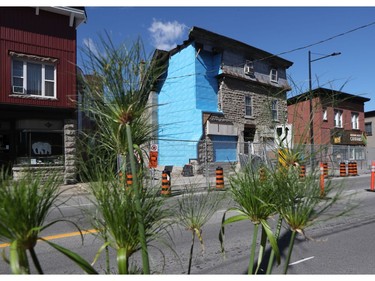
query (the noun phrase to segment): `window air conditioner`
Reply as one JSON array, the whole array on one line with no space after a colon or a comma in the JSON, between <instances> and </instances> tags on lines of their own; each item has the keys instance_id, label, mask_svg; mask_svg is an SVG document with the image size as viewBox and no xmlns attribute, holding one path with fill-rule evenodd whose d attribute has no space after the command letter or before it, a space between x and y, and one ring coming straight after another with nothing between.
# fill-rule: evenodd
<instances>
[{"instance_id":1,"label":"window air conditioner","mask_svg":"<svg viewBox=\"0 0 375 281\"><path fill-rule=\"evenodd\" d=\"M24 88L19 86L13 86L13 93L20 94L24 94Z\"/></svg>"},{"instance_id":2,"label":"window air conditioner","mask_svg":"<svg viewBox=\"0 0 375 281\"><path fill-rule=\"evenodd\" d=\"M245 65L244 66L244 73L247 75L253 75L254 73L254 69L252 61L246 61Z\"/></svg>"}]
</instances>

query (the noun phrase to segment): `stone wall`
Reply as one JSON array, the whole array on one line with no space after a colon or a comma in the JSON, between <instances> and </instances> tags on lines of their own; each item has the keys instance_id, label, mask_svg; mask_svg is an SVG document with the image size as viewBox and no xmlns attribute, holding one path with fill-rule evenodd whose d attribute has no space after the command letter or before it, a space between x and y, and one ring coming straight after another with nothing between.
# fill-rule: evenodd
<instances>
[{"instance_id":1,"label":"stone wall","mask_svg":"<svg viewBox=\"0 0 375 281\"><path fill-rule=\"evenodd\" d=\"M274 127L279 124L283 124L286 120L287 105L286 98L286 92L280 92L280 89L267 87L246 81L226 77L222 82L221 92L219 93L223 102L222 109L226 120L231 122L238 128L239 136L238 142L243 142L243 137L242 133L244 129L245 125L251 125L256 127L256 133L254 141L261 142L263 137L272 138L274 137ZM251 95L253 102L253 117L245 117L245 95ZM278 99L278 120L276 121L272 120L271 113L271 103L273 99Z\"/></svg>"},{"instance_id":2,"label":"stone wall","mask_svg":"<svg viewBox=\"0 0 375 281\"><path fill-rule=\"evenodd\" d=\"M68 120L64 120L64 137L65 159L65 165L64 180L64 184L73 184L77 182L77 171L76 148L77 134L76 127L77 129L77 124L76 120L70 119L66 119Z\"/></svg>"},{"instance_id":3,"label":"stone wall","mask_svg":"<svg viewBox=\"0 0 375 281\"><path fill-rule=\"evenodd\" d=\"M33 166L15 166L12 168L13 178L15 181L19 180L24 177L29 173L41 178L46 179L51 176L56 176L59 183L62 182L63 177L62 176L64 173L64 167L60 166L37 166L39 167Z\"/></svg>"},{"instance_id":4,"label":"stone wall","mask_svg":"<svg viewBox=\"0 0 375 281\"><path fill-rule=\"evenodd\" d=\"M234 125L237 129L238 133L238 143L243 143L244 139L243 132L246 126L254 127L256 131L254 138L254 142L262 143L267 138L274 138L274 130L275 126L286 122L287 105L286 96L286 92L276 88L267 87L257 83L226 77L221 81L219 93L219 106L222 110L222 114L204 114L204 121L208 120L213 123L228 124ZM198 156L199 167L198 168L199 173L203 172L206 160L209 164L214 161L214 153L212 139L205 133L198 147L199 151ZM253 102L253 117L245 117L245 95L251 95ZM271 100L278 99L278 120L272 120L271 107Z\"/></svg>"}]
</instances>

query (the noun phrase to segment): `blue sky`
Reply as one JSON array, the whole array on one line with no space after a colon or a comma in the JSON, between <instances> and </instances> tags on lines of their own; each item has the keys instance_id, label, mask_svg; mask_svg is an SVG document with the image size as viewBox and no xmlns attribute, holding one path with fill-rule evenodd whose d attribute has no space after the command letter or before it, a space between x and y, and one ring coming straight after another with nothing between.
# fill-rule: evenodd
<instances>
[{"instance_id":1,"label":"blue sky","mask_svg":"<svg viewBox=\"0 0 375 281\"><path fill-rule=\"evenodd\" d=\"M114 43L131 42L140 36L150 55L155 48L167 50L186 40L191 27L196 26L237 40L280 56L295 63L287 71L294 86L289 95L295 95L308 90L308 51L312 51L312 60L336 52L341 52L340 56L330 57L312 63L313 88L319 86L338 90L373 99L365 104L365 111L375 110L375 6L366 6L359 1L357 6L308 7L278 6L206 7L170 7L166 5L156 7L96 6L86 5L87 23L80 25L77 31L78 37L77 44L79 49L85 46L94 47L98 39L98 34L102 34L106 31L110 33Z\"/></svg>"}]
</instances>

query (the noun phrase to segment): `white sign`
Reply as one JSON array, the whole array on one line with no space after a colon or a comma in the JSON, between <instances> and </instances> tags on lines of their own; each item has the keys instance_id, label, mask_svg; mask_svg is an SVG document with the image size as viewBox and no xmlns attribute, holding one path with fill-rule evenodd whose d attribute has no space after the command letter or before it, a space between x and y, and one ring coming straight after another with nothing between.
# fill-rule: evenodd
<instances>
[{"instance_id":1,"label":"white sign","mask_svg":"<svg viewBox=\"0 0 375 281\"><path fill-rule=\"evenodd\" d=\"M158 150L158 145L156 144L152 144L150 150L150 151L154 151L157 152Z\"/></svg>"}]
</instances>

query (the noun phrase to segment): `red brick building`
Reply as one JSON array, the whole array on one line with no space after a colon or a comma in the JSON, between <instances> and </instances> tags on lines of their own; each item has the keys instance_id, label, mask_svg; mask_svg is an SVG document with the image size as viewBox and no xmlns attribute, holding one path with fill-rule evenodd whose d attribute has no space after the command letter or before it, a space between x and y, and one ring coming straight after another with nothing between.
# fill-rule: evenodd
<instances>
[{"instance_id":1,"label":"red brick building","mask_svg":"<svg viewBox=\"0 0 375 281\"><path fill-rule=\"evenodd\" d=\"M293 142L301 144L310 144L310 124L311 117L310 102L312 110L313 140L314 145L365 145L363 138L365 129L364 114L364 103L371 99L325 88L318 88L313 90L311 94L308 92L302 94L288 99L288 122L293 125Z\"/></svg>"},{"instance_id":2,"label":"red brick building","mask_svg":"<svg viewBox=\"0 0 375 281\"><path fill-rule=\"evenodd\" d=\"M76 59L77 55L76 40L76 28L86 20L85 9L80 7L0 7L0 14L0 164L13 167L14 173L26 166L39 169L43 167L52 167L63 170L65 183L74 182L75 174L74 156L75 152L75 137L77 118L76 106L77 94L77 74Z\"/></svg>"}]
</instances>

